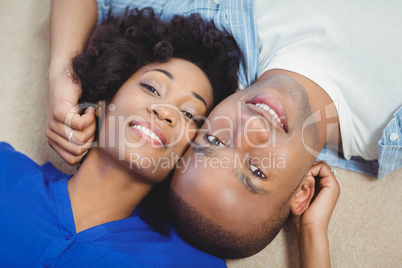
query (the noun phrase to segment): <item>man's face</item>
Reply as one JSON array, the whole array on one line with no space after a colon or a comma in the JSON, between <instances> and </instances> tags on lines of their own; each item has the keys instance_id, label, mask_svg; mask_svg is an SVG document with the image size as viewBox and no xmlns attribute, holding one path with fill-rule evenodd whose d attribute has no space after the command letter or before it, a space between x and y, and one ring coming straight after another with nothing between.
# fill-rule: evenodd
<instances>
[{"instance_id":1,"label":"man's face","mask_svg":"<svg viewBox=\"0 0 402 268\"><path fill-rule=\"evenodd\" d=\"M312 114L307 94L303 87L294 80L286 76L281 75L268 78L242 91L236 93L226 99L213 110L197 136L193 145L185 154L176 169L171 187L180 197L210 219L226 229L240 234L260 225L267 220L288 201L310 167L314 159L305 148L316 140L316 127L307 120Z\"/></svg>"}]
</instances>

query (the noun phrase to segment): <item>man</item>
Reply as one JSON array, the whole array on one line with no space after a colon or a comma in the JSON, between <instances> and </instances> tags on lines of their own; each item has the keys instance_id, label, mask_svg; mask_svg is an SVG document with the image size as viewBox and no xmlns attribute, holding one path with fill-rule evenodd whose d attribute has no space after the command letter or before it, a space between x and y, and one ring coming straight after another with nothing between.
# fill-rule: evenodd
<instances>
[{"instance_id":1,"label":"man","mask_svg":"<svg viewBox=\"0 0 402 268\"><path fill-rule=\"evenodd\" d=\"M268 116L263 121L260 116L252 120L238 121L242 117L229 117L233 121L232 129L240 129L239 135L226 135L223 142L248 138L254 147L255 143L265 147L264 158L271 152L271 158L280 161L279 177L292 178L283 182L283 192L277 202L268 208L270 215L259 218L252 227L255 228L268 221L275 211L278 218L285 218L289 211L297 214L304 210L294 211L298 207L290 205L298 199L294 197L307 196L303 203L309 203L309 186L312 182L305 184L314 160L326 142L330 147L342 151L344 158L353 160L356 157L377 163L377 141L381 138L382 129L386 128L379 146L379 178L402 166L400 149L402 139L398 126L402 111L399 109L402 98L399 86L400 69L398 63L402 62L398 46L401 28L397 10L400 10L400 2L388 2L386 6L377 3L338 3L330 7L314 1L305 1L301 3L282 1L281 3L264 1L222 1L222 3L156 2L155 6L163 18L174 12L185 13L200 12L206 18L214 19L215 23L234 35L245 55L245 68L240 76L243 87L252 84L258 76L262 83L257 88L266 87L268 92L283 92L285 84L296 90L275 97L281 101L286 113L290 106L288 98L297 92L305 105L289 112L294 118L289 118L272 105L258 104L264 108L270 107L284 125L283 132L277 124L272 136L272 122L277 122ZM192 190L192 197L181 191L189 185L182 174L172 181L175 201L182 199L203 218L214 223L211 225L233 233L236 227L243 228L240 236L248 232L240 220L239 226L227 226L233 223L226 212L229 207L209 200L209 210L204 207L197 208L196 194L201 191ZM222 172L226 171L231 180L244 181L252 191L269 192L269 189L253 187L250 180L241 175L233 174L233 167L222 171L214 168L215 181L223 177ZM214 116L226 115L226 108L242 102L240 91L216 108L207 122L213 121ZM125 5L113 1L111 5L99 3L100 16L121 12ZM360 163L335 158L337 164L341 167L363 172L370 172ZM241 146L249 146L246 142L230 144L220 148L232 148L231 155L246 155L247 151ZM216 126L211 123L211 135L197 138L196 142L205 147L199 139L219 144L219 134L215 138ZM85 149L71 154L72 145L59 153L67 159L71 157L72 163L81 157ZM296 132L287 132L300 110L303 115L293 129L297 132L290 144L286 138L280 139ZM90 120L78 124L77 130L83 129L82 141L91 141L84 127L91 124ZM197 145L184 157L182 163L196 152L209 152ZM255 202L253 198L243 198L242 202L233 202L248 208ZM267 175L253 163L246 165L253 173ZM265 139L254 141L255 133L265 130ZM303 160L292 166L297 155L295 149L300 150L297 152ZM185 174L194 174L188 166ZM255 157L254 161L262 161L262 156ZM269 78L276 74L288 75ZM236 196L228 191L227 197ZM252 92L255 86L244 92ZM246 131L250 137L241 134ZM232 105L224 105L231 100ZM197 3L204 6L198 9ZM241 220L244 214L237 216ZM214 218L218 214L221 220ZM362 103L370 103L369 107ZM272 148L276 148L276 156ZM217 149L213 153L220 154ZM222 191L218 186L214 189Z\"/></svg>"},{"instance_id":2,"label":"man","mask_svg":"<svg viewBox=\"0 0 402 268\"><path fill-rule=\"evenodd\" d=\"M314 163L316 158L309 150L320 151L327 141L327 121L315 121L312 112L320 108L331 107L323 93L309 88L305 90L291 75L277 74L264 79L250 87L236 93L224 100L212 111L203 127L198 134L191 149L186 152L176 169L171 186L171 205L179 228L185 238L203 250L229 258L236 256L249 256L263 249L277 234L290 214L300 216L308 207L315 191L315 180L311 174L316 167ZM339 132L336 127L331 132Z\"/></svg>"},{"instance_id":3,"label":"man","mask_svg":"<svg viewBox=\"0 0 402 268\"><path fill-rule=\"evenodd\" d=\"M402 95L399 79L402 56L397 47L399 37L394 34L402 29L396 11L398 3L389 3L385 6L360 4L358 10L355 4L339 4L328 7L314 1L271 3L255 1L256 20L260 39L260 62L258 83L229 97L213 110L191 149L185 154L172 182L171 195L174 214L184 236L200 248L208 248L225 256L236 255L247 256L259 251L273 239L290 213L299 216L311 200L310 192L315 183L308 175L319 152L326 146L340 151L346 159L359 160L358 162L347 162L341 159L335 159L340 166L371 174L364 163L379 164L379 178L384 177L394 170L402 167L401 145ZM379 22L371 22L374 13ZM381 43L381 52L377 51Z\"/></svg>"}]
</instances>

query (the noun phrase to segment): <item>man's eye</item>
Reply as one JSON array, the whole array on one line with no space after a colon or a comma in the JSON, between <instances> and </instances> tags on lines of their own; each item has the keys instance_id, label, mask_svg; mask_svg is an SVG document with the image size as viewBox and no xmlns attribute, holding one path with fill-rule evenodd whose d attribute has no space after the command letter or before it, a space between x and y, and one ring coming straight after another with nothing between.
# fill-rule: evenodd
<instances>
[{"instance_id":1,"label":"man's eye","mask_svg":"<svg viewBox=\"0 0 402 268\"><path fill-rule=\"evenodd\" d=\"M266 177L262 171L254 165L252 163L251 165L250 163L249 168L253 175L254 175L260 178L266 178Z\"/></svg>"},{"instance_id":2,"label":"man's eye","mask_svg":"<svg viewBox=\"0 0 402 268\"><path fill-rule=\"evenodd\" d=\"M158 96L160 96L159 92L153 87L150 85L144 83L140 83L141 86L145 88L149 91Z\"/></svg>"},{"instance_id":3,"label":"man's eye","mask_svg":"<svg viewBox=\"0 0 402 268\"><path fill-rule=\"evenodd\" d=\"M226 145L217 138L215 136L211 135L207 135L205 136L207 141L208 142L213 145L219 147L226 147Z\"/></svg>"}]
</instances>

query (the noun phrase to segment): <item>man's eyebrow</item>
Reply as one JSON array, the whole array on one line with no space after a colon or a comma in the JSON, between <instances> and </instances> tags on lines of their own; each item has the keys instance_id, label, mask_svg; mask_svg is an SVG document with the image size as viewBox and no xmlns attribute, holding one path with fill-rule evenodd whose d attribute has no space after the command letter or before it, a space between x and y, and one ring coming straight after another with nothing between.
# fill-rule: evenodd
<instances>
[{"instance_id":1,"label":"man's eyebrow","mask_svg":"<svg viewBox=\"0 0 402 268\"><path fill-rule=\"evenodd\" d=\"M247 190L254 194L268 194L269 192L261 187L258 186L254 184L250 178L247 175L240 171L235 171L236 175L236 178L244 185Z\"/></svg>"},{"instance_id":2,"label":"man's eyebrow","mask_svg":"<svg viewBox=\"0 0 402 268\"><path fill-rule=\"evenodd\" d=\"M192 92L192 95L196 98L203 102L206 107L207 107L207 104L204 98L195 92Z\"/></svg>"},{"instance_id":3,"label":"man's eyebrow","mask_svg":"<svg viewBox=\"0 0 402 268\"><path fill-rule=\"evenodd\" d=\"M153 71L157 71L162 73L166 75L170 80L174 81L174 76L169 72L163 69L160 69L156 68L158 69L153 69L145 71L145 73L148 72Z\"/></svg>"},{"instance_id":4,"label":"man's eyebrow","mask_svg":"<svg viewBox=\"0 0 402 268\"><path fill-rule=\"evenodd\" d=\"M214 156L216 154L216 150L210 147L207 147L199 144L195 142L193 142L191 146L195 153L198 153L203 154L208 157Z\"/></svg>"}]
</instances>

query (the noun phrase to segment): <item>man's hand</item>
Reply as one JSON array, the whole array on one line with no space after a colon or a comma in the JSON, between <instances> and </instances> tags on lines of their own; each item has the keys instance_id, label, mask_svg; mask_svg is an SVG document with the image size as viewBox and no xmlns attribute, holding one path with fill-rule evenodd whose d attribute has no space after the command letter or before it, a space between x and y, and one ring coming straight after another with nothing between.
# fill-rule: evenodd
<instances>
[{"instance_id":1,"label":"man's hand","mask_svg":"<svg viewBox=\"0 0 402 268\"><path fill-rule=\"evenodd\" d=\"M96 128L94 109L90 106L81 116L80 110L77 106L78 100L81 93L81 87L73 82L69 72L63 70L49 73L50 97L50 101L48 113L48 121L46 134L48 138L48 143L65 161L71 165L78 164L91 146L94 140Z\"/></svg>"},{"instance_id":2,"label":"man's hand","mask_svg":"<svg viewBox=\"0 0 402 268\"><path fill-rule=\"evenodd\" d=\"M340 187L331 169L326 162L316 162L307 175L315 178L316 182L315 196L309 208L300 216L293 216L292 221L293 226L295 227L298 233L312 229L315 231L326 231L333 211L337 202L340 192Z\"/></svg>"},{"instance_id":3,"label":"man's hand","mask_svg":"<svg viewBox=\"0 0 402 268\"><path fill-rule=\"evenodd\" d=\"M301 267L330 267L329 250L329 243L327 233L329 222L340 193L340 187L331 169L326 162L316 162L310 170L307 176L311 176L315 178L316 182L315 191L315 196L309 208L300 216L292 216L292 225L296 228L298 238L300 255Z\"/></svg>"}]
</instances>

